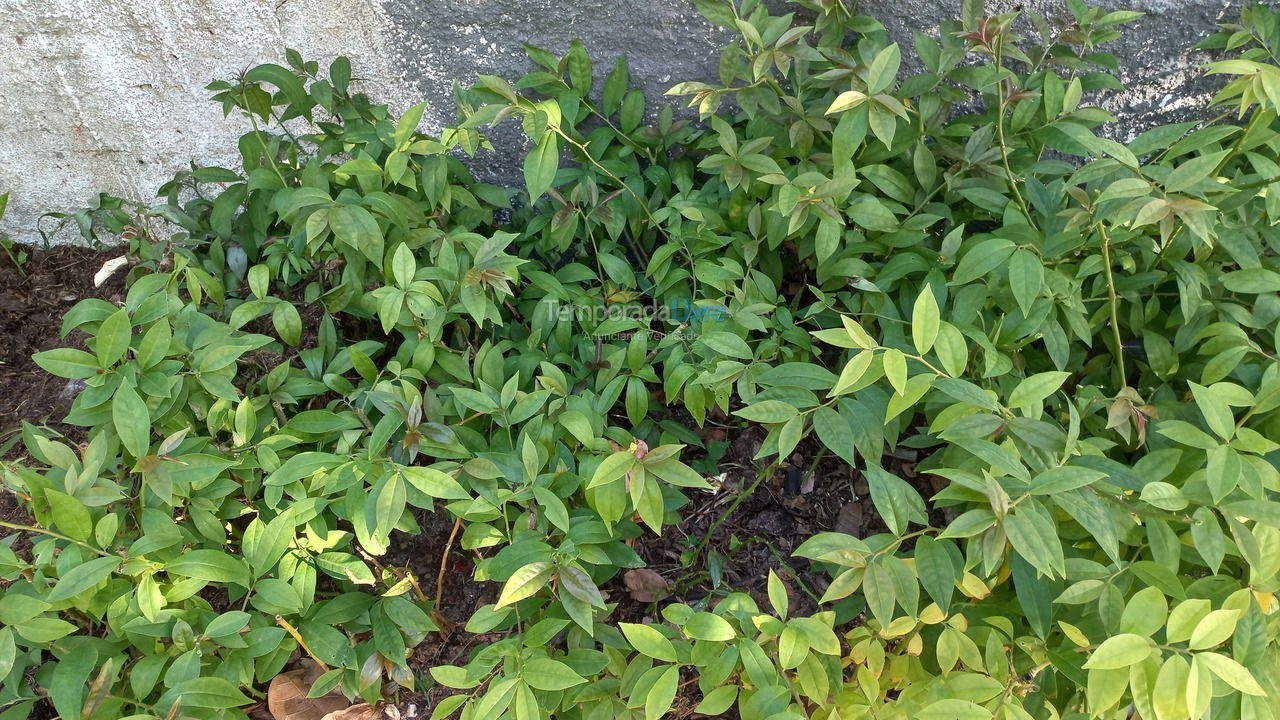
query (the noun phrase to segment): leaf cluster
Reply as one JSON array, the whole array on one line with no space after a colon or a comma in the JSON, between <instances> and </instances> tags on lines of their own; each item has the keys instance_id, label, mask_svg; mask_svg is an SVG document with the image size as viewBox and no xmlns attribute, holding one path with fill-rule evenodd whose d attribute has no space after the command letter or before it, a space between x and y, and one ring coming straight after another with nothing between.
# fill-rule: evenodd
<instances>
[{"instance_id":1,"label":"leaf cluster","mask_svg":"<svg viewBox=\"0 0 1280 720\"><path fill-rule=\"evenodd\" d=\"M1280 13L1258 5L1202 45L1231 55L1208 68L1233 77L1215 99L1221 117L1152 129L1123 144L1102 132L1114 117L1089 99L1117 86L1115 58L1099 50L1139 14L1068 3L1063 18L987 14L976 0L935 36L915 35L921 73L902 79L903 51L878 23L837 0L804 0L804 13L776 15L756 1L696 0L705 17L732 32L715 81L676 84L700 121L650 106L623 59L601 73L577 41L561 56L527 46L535 70L516 81L486 75L458 94L458 120L437 137L421 133L422 105L397 118L353 91L345 58L322 71L296 55L208 86L218 103L248 122L238 169L193 167L162 188L160 204L130 209L135 265L124 307L86 300L64 319L89 342L35 356L48 372L85 383L67 420L89 430L79 447L47 428L23 428L32 463L5 469L37 521L29 553L0 544L1 699L16 717L45 695L63 717L241 717L261 686L301 652L326 668L313 690L374 700L435 683L458 691L434 709L434 718L660 718L696 689L696 713L757 719L1146 717L1277 717L1276 592L1280 587L1280 364L1280 203ZM885 531L861 538L821 532L795 551L826 582L810 616L792 613L793 583L769 574L767 602L713 582L705 598L655 609L661 623L615 623L609 585L622 570L644 566L635 544L678 526L691 492L727 492L708 480L724 450L695 431L708 423L764 429L756 479L771 477L808 437L863 476ZM415 570L388 561L429 512L446 513L492 597L460 630L490 638L458 663L415 672L411 650L445 621ZM530 140L521 192L474 181L464 162L497 123L517 123ZM685 559L695 583L706 543L692 538ZM909 474L893 458L907 448L923 458ZM151 220L179 228L165 240L144 231ZM940 480L927 498L917 475Z\"/></svg>"}]
</instances>

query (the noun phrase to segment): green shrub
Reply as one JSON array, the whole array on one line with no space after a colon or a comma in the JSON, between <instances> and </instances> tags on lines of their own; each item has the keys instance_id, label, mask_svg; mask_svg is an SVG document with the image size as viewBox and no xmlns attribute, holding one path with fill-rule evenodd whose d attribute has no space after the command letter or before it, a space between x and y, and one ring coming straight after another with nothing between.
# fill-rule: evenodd
<instances>
[{"instance_id":1,"label":"green shrub","mask_svg":"<svg viewBox=\"0 0 1280 720\"><path fill-rule=\"evenodd\" d=\"M209 86L226 111L249 118L241 169L195 167L164 187L160 205L132 211L177 225L171 242L134 232L135 269L124 307L88 300L69 312L63 329L86 331L89 345L36 355L45 370L87 383L68 420L89 430L82 448L32 425L23 434L34 463L5 471L37 522L29 553L0 545L2 698L15 718L46 694L61 717L238 717L299 649L327 670L313 689L371 701L432 682L458 691L433 711L478 719L663 717L680 694L701 714L783 718L1276 717L1280 695L1275 616L1280 560L1278 331L1280 327L1279 13L1257 5L1202 46L1231 53L1209 71L1230 75L1215 120L1153 128L1124 145L1097 132L1113 118L1086 94L1116 86L1114 58L1097 50L1139 14L1068 5L1069 15L1051 22L1031 15L1032 39L966 0L963 19L914 40L923 72L898 82L903 53L879 24L832 0L805 0L804 26L753 1L697 0L702 14L739 35L722 53L719 83L679 83L702 123L656 114L620 59L601 84L581 43L561 58L529 46L538 69L514 83L491 76L459 94L459 122L436 139L419 134L422 105L397 118L350 90L346 59L321 72L297 56ZM627 542L670 527L712 463L674 412L728 414L767 428L757 479L769 478L808 435L863 475L887 532L861 538L822 532L796 551L831 578L816 615L793 616L785 581L770 574L767 611L743 591L662 607L662 624L613 623L600 586L643 562ZM459 664L415 677L407 657L442 621L418 577L379 561L401 534L419 532L412 508L447 513L459 523L461 548L481 553L474 579L500 584L498 599L469 618L464 632L501 634ZM517 120L531 141L523 194L475 181L458 157L488 144L487 127ZM920 472L946 480L929 500L882 461L896 447L921 451ZM677 312L651 317L638 298ZM106 203L116 226L128 211ZM697 572L701 544L684 559Z\"/></svg>"}]
</instances>

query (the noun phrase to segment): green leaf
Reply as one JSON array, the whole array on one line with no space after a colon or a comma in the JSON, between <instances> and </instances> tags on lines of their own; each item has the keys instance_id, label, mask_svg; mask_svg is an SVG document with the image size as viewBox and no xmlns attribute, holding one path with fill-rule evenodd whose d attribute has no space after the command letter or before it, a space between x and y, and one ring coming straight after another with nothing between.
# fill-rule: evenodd
<instances>
[{"instance_id":1,"label":"green leaf","mask_svg":"<svg viewBox=\"0 0 1280 720\"><path fill-rule=\"evenodd\" d=\"M1106 474L1097 470L1073 466L1060 466L1051 468L1035 476L1031 484L1030 492L1039 495L1053 495L1089 485L1105 478Z\"/></svg>"},{"instance_id":2,"label":"green leaf","mask_svg":"<svg viewBox=\"0 0 1280 720\"><path fill-rule=\"evenodd\" d=\"M58 582L44 599L49 603L57 603L74 597L106 580L119 566L122 560L118 557L104 557L93 559L75 566L60 578Z\"/></svg>"},{"instance_id":3,"label":"green leaf","mask_svg":"<svg viewBox=\"0 0 1280 720\"><path fill-rule=\"evenodd\" d=\"M678 666L673 665L666 668L654 683L646 695L644 704L645 720L658 720L665 716L674 701L678 688L680 676Z\"/></svg>"},{"instance_id":4,"label":"green leaf","mask_svg":"<svg viewBox=\"0 0 1280 720\"><path fill-rule=\"evenodd\" d=\"M866 566L863 582L863 590L868 608L877 621L884 627L888 626L893 617L893 610L896 600L896 590L892 572L886 565L884 559L878 559ZM834 582L824 597L824 602L837 596L832 594L836 586Z\"/></svg>"},{"instance_id":5,"label":"green leaf","mask_svg":"<svg viewBox=\"0 0 1280 720\"><path fill-rule=\"evenodd\" d=\"M1145 659L1150 656L1152 649L1151 641L1147 638L1133 633L1121 633L1106 639L1092 652L1083 667L1087 669L1112 669L1128 667Z\"/></svg>"},{"instance_id":6,"label":"green leaf","mask_svg":"<svg viewBox=\"0 0 1280 720\"><path fill-rule=\"evenodd\" d=\"M935 342L934 350L942 364L943 369L955 379L963 374L968 361L968 348L963 335L956 327L947 322L942 322Z\"/></svg>"},{"instance_id":7,"label":"green leaf","mask_svg":"<svg viewBox=\"0 0 1280 720\"><path fill-rule=\"evenodd\" d=\"M779 664L784 669L793 669L799 666L807 656L810 649L807 637L799 628L793 625L787 625L779 638Z\"/></svg>"},{"instance_id":8,"label":"green leaf","mask_svg":"<svg viewBox=\"0 0 1280 720\"><path fill-rule=\"evenodd\" d=\"M895 348L889 348L883 352L882 359L885 375L896 392L900 395L906 395L907 375L906 359L903 353Z\"/></svg>"},{"instance_id":9,"label":"green leaf","mask_svg":"<svg viewBox=\"0 0 1280 720\"><path fill-rule=\"evenodd\" d=\"M995 524L995 516L991 511L983 508L978 508L964 513L951 522L947 527L938 537L939 539L972 537Z\"/></svg>"},{"instance_id":10,"label":"green leaf","mask_svg":"<svg viewBox=\"0 0 1280 720\"><path fill-rule=\"evenodd\" d=\"M774 572L772 568L770 568L767 579L767 590L770 603L778 617L785 621L789 607L789 594L786 586L780 578Z\"/></svg>"},{"instance_id":11,"label":"green leaf","mask_svg":"<svg viewBox=\"0 0 1280 720\"><path fill-rule=\"evenodd\" d=\"M1165 626L1168 615L1168 603L1161 591L1153 586L1141 589L1131 597L1125 607L1120 619L1119 631L1150 637Z\"/></svg>"},{"instance_id":12,"label":"green leaf","mask_svg":"<svg viewBox=\"0 0 1280 720\"><path fill-rule=\"evenodd\" d=\"M1280 292L1280 273L1264 268L1247 268L1227 273L1221 276L1222 284L1231 292L1257 295L1269 293Z\"/></svg>"},{"instance_id":13,"label":"green leaf","mask_svg":"<svg viewBox=\"0 0 1280 720\"><path fill-rule=\"evenodd\" d=\"M244 76L244 81L251 83L266 82L276 86L284 95L290 104L305 109L310 108L312 104L300 78L289 70L277 64L263 64L251 68Z\"/></svg>"},{"instance_id":14,"label":"green leaf","mask_svg":"<svg viewBox=\"0 0 1280 720\"><path fill-rule=\"evenodd\" d=\"M12 669L16 659L17 654L16 644L13 635L13 630L9 627L0 628L0 677L6 677Z\"/></svg>"},{"instance_id":15,"label":"green leaf","mask_svg":"<svg viewBox=\"0 0 1280 720\"><path fill-rule=\"evenodd\" d=\"M892 232L899 229L899 224L897 218L889 208L878 199L870 196L865 196L844 210L846 215L856 226L875 231ZM893 117L890 113L888 128L894 128L892 121ZM881 117L880 113L872 113L871 118ZM880 130L884 131L885 127L881 125ZM873 122L873 129L877 127Z\"/></svg>"},{"instance_id":16,"label":"green leaf","mask_svg":"<svg viewBox=\"0 0 1280 720\"><path fill-rule=\"evenodd\" d=\"M533 487L533 493L538 505L552 525L566 531L570 529L568 512L562 500L549 489L541 486Z\"/></svg>"},{"instance_id":17,"label":"green leaf","mask_svg":"<svg viewBox=\"0 0 1280 720\"><path fill-rule=\"evenodd\" d=\"M854 452L855 448L855 441L852 428L847 420L836 411L829 407L819 407L814 413L813 418L814 428L819 438L827 448L851 465L855 464Z\"/></svg>"},{"instance_id":18,"label":"green leaf","mask_svg":"<svg viewBox=\"0 0 1280 720\"><path fill-rule=\"evenodd\" d=\"M1057 371L1052 371L1035 374L1023 379L1010 395L1009 406L1022 409L1025 415L1032 416L1039 404L1056 392L1071 374L1067 372Z\"/></svg>"},{"instance_id":19,"label":"green leaf","mask_svg":"<svg viewBox=\"0 0 1280 720\"><path fill-rule=\"evenodd\" d=\"M895 78L901 63L901 52L897 43L893 43L879 52L870 65L867 72L867 78L868 94L873 95L881 92L890 87Z\"/></svg>"},{"instance_id":20,"label":"green leaf","mask_svg":"<svg viewBox=\"0 0 1280 720\"><path fill-rule=\"evenodd\" d=\"M1240 616L1239 610L1221 609L1208 613L1195 627L1190 636L1189 647L1194 650L1202 650L1214 647L1229 639L1234 632Z\"/></svg>"},{"instance_id":21,"label":"green leaf","mask_svg":"<svg viewBox=\"0 0 1280 720\"><path fill-rule=\"evenodd\" d=\"M526 156L524 162L524 175L531 204L535 202L551 187L554 182L559 162L559 148L557 135L548 129L540 138L533 149Z\"/></svg>"},{"instance_id":22,"label":"green leaf","mask_svg":"<svg viewBox=\"0 0 1280 720\"><path fill-rule=\"evenodd\" d=\"M14 628L20 636L31 642L38 643L47 643L52 642L78 630L77 626L59 619L50 617L37 617L23 623L15 625Z\"/></svg>"},{"instance_id":23,"label":"green leaf","mask_svg":"<svg viewBox=\"0 0 1280 720\"><path fill-rule=\"evenodd\" d=\"M704 695L702 700L694 709L695 713L713 717L723 715L733 704L737 697L739 689L736 685L722 685Z\"/></svg>"},{"instance_id":24,"label":"green leaf","mask_svg":"<svg viewBox=\"0 0 1280 720\"><path fill-rule=\"evenodd\" d=\"M601 608L605 608L605 603L598 589L587 573L580 568L570 565L562 565L559 569L559 582L572 596L590 605Z\"/></svg>"},{"instance_id":25,"label":"green leaf","mask_svg":"<svg viewBox=\"0 0 1280 720\"><path fill-rule=\"evenodd\" d=\"M153 575L146 575L138 581L135 592L135 597L142 613L149 621L156 622L159 618L159 612L165 607L166 603L164 596L160 589L158 584Z\"/></svg>"},{"instance_id":26,"label":"green leaf","mask_svg":"<svg viewBox=\"0 0 1280 720\"><path fill-rule=\"evenodd\" d=\"M618 111L622 104L623 99L630 84L629 68L625 56L619 56L605 83L602 94L602 109L606 115L612 115Z\"/></svg>"},{"instance_id":27,"label":"green leaf","mask_svg":"<svg viewBox=\"0 0 1280 720\"><path fill-rule=\"evenodd\" d=\"M966 284L984 276L989 272L1003 264L1015 250L1015 245L1009 240L1002 238L990 238L974 244L968 249L960 260L954 272L951 284L956 285Z\"/></svg>"},{"instance_id":28,"label":"green leaf","mask_svg":"<svg viewBox=\"0 0 1280 720\"><path fill-rule=\"evenodd\" d=\"M206 626L204 634L209 637L221 637L238 632L249 624L251 617L248 613L240 611L229 611L217 617Z\"/></svg>"},{"instance_id":29,"label":"green leaf","mask_svg":"<svg viewBox=\"0 0 1280 720\"><path fill-rule=\"evenodd\" d=\"M845 365L836 383L831 390L831 396L844 394L854 387L864 375L874 361L875 353L869 350L863 350L853 355Z\"/></svg>"},{"instance_id":30,"label":"green leaf","mask_svg":"<svg viewBox=\"0 0 1280 720\"><path fill-rule=\"evenodd\" d=\"M1200 507L1194 512L1191 527L1191 534L1195 549L1213 573L1217 573L1225 556L1226 546L1225 537L1215 513L1207 507Z\"/></svg>"},{"instance_id":31,"label":"green leaf","mask_svg":"<svg viewBox=\"0 0 1280 720\"><path fill-rule=\"evenodd\" d=\"M1213 673L1230 686L1247 695L1258 696L1266 696L1266 692L1258 683L1250 672L1242 665L1229 657L1213 652L1202 652L1195 656L1197 661L1205 664Z\"/></svg>"},{"instance_id":32,"label":"green leaf","mask_svg":"<svg viewBox=\"0 0 1280 720\"><path fill-rule=\"evenodd\" d=\"M698 612L689 617L687 621L681 625L682 632L689 637L696 640L724 642L733 640L737 637L737 633L729 622L718 615L707 612Z\"/></svg>"},{"instance_id":33,"label":"green leaf","mask_svg":"<svg viewBox=\"0 0 1280 720\"><path fill-rule=\"evenodd\" d=\"M918 492L902 479L878 467L868 466L865 471L873 503L891 532L899 536L905 532L909 522L926 522L924 503Z\"/></svg>"},{"instance_id":34,"label":"green leaf","mask_svg":"<svg viewBox=\"0 0 1280 720\"><path fill-rule=\"evenodd\" d=\"M1211 430L1224 440L1231 440L1235 433L1235 419L1229 405L1220 394L1211 387L1202 386L1194 382L1188 382L1196 403Z\"/></svg>"},{"instance_id":35,"label":"green leaf","mask_svg":"<svg viewBox=\"0 0 1280 720\"><path fill-rule=\"evenodd\" d=\"M664 662L676 662L677 657L675 649L670 640L652 626L628 623L619 623L619 627L623 634L634 649L644 655Z\"/></svg>"},{"instance_id":36,"label":"green leaf","mask_svg":"<svg viewBox=\"0 0 1280 720\"><path fill-rule=\"evenodd\" d=\"M1181 192L1204 180L1209 178L1210 174L1226 154L1226 150L1196 157L1181 164L1169 174L1165 181L1165 190L1169 193L1176 193Z\"/></svg>"},{"instance_id":37,"label":"green leaf","mask_svg":"<svg viewBox=\"0 0 1280 720\"><path fill-rule=\"evenodd\" d=\"M566 411L559 416L557 420L564 427L569 430L575 439L585 447L591 447L595 441L595 434L592 428L590 420L582 413L577 411Z\"/></svg>"},{"instance_id":38,"label":"green leaf","mask_svg":"<svg viewBox=\"0 0 1280 720\"><path fill-rule=\"evenodd\" d=\"M604 459L597 468L590 481L587 485L587 489L595 488L612 482L622 477L632 470L637 461L634 454L629 451L618 451Z\"/></svg>"},{"instance_id":39,"label":"green leaf","mask_svg":"<svg viewBox=\"0 0 1280 720\"><path fill-rule=\"evenodd\" d=\"M575 38L566 57L569 75L572 86L581 96L586 97L590 94L593 82L593 74L591 61L582 43Z\"/></svg>"},{"instance_id":40,"label":"green leaf","mask_svg":"<svg viewBox=\"0 0 1280 720\"><path fill-rule=\"evenodd\" d=\"M81 501L71 496L53 489L47 489L44 496L49 502L54 525L59 530L70 537L83 541L89 541L93 535L93 522L87 509Z\"/></svg>"},{"instance_id":41,"label":"green leaf","mask_svg":"<svg viewBox=\"0 0 1280 720\"><path fill-rule=\"evenodd\" d=\"M752 358L752 351L744 339L732 333L720 331L715 331L702 334L699 339L703 344L722 355L748 360Z\"/></svg>"},{"instance_id":42,"label":"green leaf","mask_svg":"<svg viewBox=\"0 0 1280 720\"><path fill-rule=\"evenodd\" d=\"M95 341L95 350L99 366L104 369L112 366L122 358L129 345L132 333L132 323L127 309L122 308L103 320L100 326Z\"/></svg>"},{"instance_id":43,"label":"green leaf","mask_svg":"<svg viewBox=\"0 0 1280 720\"><path fill-rule=\"evenodd\" d=\"M1025 317L1030 315L1032 306L1041 293L1043 285L1043 265L1039 256L1029 250L1019 249L1011 257L1009 262L1008 275L1011 289L1019 308Z\"/></svg>"},{"instance_id":44,"label":"green leaf","mask_svg":"<svg viewBox=\"0 0 1280 720\"><path fill-rule=\"evenodd\" d=\"M916 720L990 720L993 716L990 710L969 700L950 698L935 701L912 716Z\"/></svg>"},{"instance_id":45,"label":"green leaf","mask_svg":"<svg viewBox=\"0 0 1280 720\"><path fill-rule=\"evenodd\" d=\"M36 617L50 608L50 604L36 597L10 592L0 598L0 623L7 625L14 625L23 623Z\"/></svg>"},{"instance_id":46,"label":"green leaf","mask_svg":"<svg viewBox=\"0 0 1280 720\"><path fill-rule=\"evenodd\" d=\"M946 547L950 543L936 540L929 536L922 536L917 539L915 549L915 568L922 586L944 612L948 612L956 583L959 578L956 568Z\"/></svg>"},{"instance_id":47,"label":"green leaf","mask_svg":"<svg viewBox=\"0 0 1280 720\"><path fill-rule=\"evenodd\" d=\"M1006 516L1002 525L1009 540L1015 550L1026 560L1040 572L1049 577L1062 577L1065 573L1065 561L1061 542L1052 521L1042 513L1026 504L1017 508Z\"/></svg>"},{"instance_id":48,"label":"green leaf","mask_svg":"<svg viewBox=\"0 0 1280 720\"><path fill-rule=\"evenodd\" d=\"M1206 599L1190 599L1180 603L1170 612L1166 629L1166 638L1169 643L1187 642L1196 627L1209 613L1211 609L1211 602Z\"/></svg>"},{"instance_id":49,"label":"green leaf","mask_svg":"<svg viewBox=\"0 0 1280 720\"><path fill-rule=\"evenodd\" d=\"M441 471L431 468L416 466L401 466L399 470L406 480L419 491L433 498L452 500L465 500L471 497L467 490L451 476Z\"/></svg>"},{"instance_id":50,"label":"green leaf","mask_svg":"<svg viewBox=\"0 0 1280 720\"><path fill-rule=\"evenodd\" d=\"M799 411L793 406L780 400L766 400L757 402L735 411L734 414L754 422L773 424L785 422L797 416Z\"/></svg>"},{"instance_id":51,"label":"green leaf","mask_svg":"<svg viewBox=\"0 0 1280 720\"><path fill-rule=\"evenodd\" d=\"M525 663L520 673L520 677L531 687L537 690L550 691L563 690L583 683L587 680L575 672L567 665L559 661L547 658L535 658Z\"/></svg>"},{"instance_id":52,"label":"green leaf","mask_svg":"<svg viewBox=\"0 0 1280 720\"><path fill-rule=\"evenodd\" d=\"M859 106L866 102L870 98L866 93L856 90L849 90L843 92L835 98L823 114L828 115L844 112Z\"/></svg>"},{"instance_id":53,"label":"green leaf","mask_svg":"<svg viewBox=\"0 0 1280 720\"><path fill-rule=\"evenodd\" d=\"M525 565L514 572L504 585L496 604L498 609L518 602L534 595L549 582L554 567L553 563L545 561L537 561Z\"/></svg>"},{"instance_id":54,"label":"green leaf","mask_svg":"<svg viewBox=\"0 0 1280 720\"><path fill-rule=\"evenodd\" d=\"M222 709L236 707L254 702L235 686L223 678L215 676L204 676L187 681L174 689L183 707L214 709Z\"/></svg>"},{"instance_id":55,"label":"green leaf","mask_svg":"<svg viewBox=\"0 0 1280 720\"><path fill-rule=\"evenodd\" d=\"M214 582L234 583L246 587L250 585L250 571L244 560L224 552L211 549L198 549L183 554L168 563L165 570L171 574Z\"/></svg>"},{"instance_id":56,"label":"green leaf","mask_svg":"<svg viewBox=\"0 0 1280 720\"><path fill-rule=\"evenodd\" d=\"M356 585L375 585L375 579L368 566L357 557L349 553L330 551L319 554L315 559L317 568L333 577L346 580Z\"/></svg>"},{"instance_id":57,"label":"green leaf","mask_svg":"<svg viewBox=\"0 0 1280 720\"><path fill-rule=\"evenodd\" d=\"M1151 696L1151 701L1156 719L1189 717L1190 713L1186 705L1189 675L1189 664L1182 656L1172 655L1166 658L1157 675Z\"/></svg>"},{"instance_id":58,"label":"green leaf","mask_svg":"<svg viewBox=\"0 0 1280 720\"><path fill-rule=\"evenodd\" d=\"M272 314L273 326L281 340L291 346L297 346L301 340L302 325L300 315L296 307L291 302L281 301L275 304Z\"/></svg>"},{"instance_id":59,"label":"green leaf","mask_svg":"<svg viewBox=\"0 0 1280 720\"><path fill-rule=\"evenodd\" d=\"M330 209L328 213L329 224L337 239L351 248L359 251L371 262L380 268L383 263L384 241L382 231L373 215L364 207L356 205L340 205Z\"/></svg>"},{"instance_id":60,"label":"green leaf","mask_svg":"<svg viewBox=\"0 0 1280 720\"><path fill-rule=\"evenodd\" d=\"M913 306L911 332L914 345L918 353L922 355L928 352L933 346L939 332L940 312L935 295L930 286L926 285L917 298Z\"/></svg>"},{"instance_id":61,"label":"green leaf","mask_svg":"<svg viewBox=\"0 0 1280 720\"><path fill-rule=\"evenodd\" d=\"M674 457L670 457L655 461L649 461L646 455L646 460L643 464L646 470L670 484L680 487L707 489L711 488L710 484L697 472Z\"/></svg>"},{"instance_id":62,"label":"green leaf","mask_svg":"<svg viewBox=\"0 0 1280 720\"><path fill-rule=\"evenodd\" d=\"M260 519L255 519L246 531L241 548L253 571L256 578L267 573L277 563L287 550L294 537L295 522L291 511L284 511L267 523L263 523Z\"/></svg>"},{"instance_id":63,"label":"green leaf","mask_svg":"<svg viewBox=\"0 0 1280 720\"><path fill-rule=\"evenodd\" d=\"M56 376L71 379L86 379L98 374L100 370L99 361L95 356L81 350L70 348L59 348L52 350L36 353L32 358L39 367Z\"/></svg>"},{"instance_id":64,"label":"green leaf","mask_svg":"<svg viewBox=\"0 0 1280 720\"><path fill-rule=\"evenodd\" d=\"M421 122L427 103L423 101L406 109L397 122L394 138L395 146L401 146L412 137L417 130Z\"/></svg>"}]
</instances>

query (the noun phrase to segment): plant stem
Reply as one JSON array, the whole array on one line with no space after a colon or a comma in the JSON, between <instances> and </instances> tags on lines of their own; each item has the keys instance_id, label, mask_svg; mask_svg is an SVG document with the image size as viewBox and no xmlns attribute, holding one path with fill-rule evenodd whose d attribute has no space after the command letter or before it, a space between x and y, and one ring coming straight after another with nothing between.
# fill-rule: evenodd
<instances>
[{"instance_id":1,"label":"plant stem","mask_svg":"<svg viewBox=\"0 0 1280 720\"><path fill-rule=\"evenodd\" d=\"M264 156L279 179L284 187L289 186L276 163L274 158L265 140L254 115L250 110L247 114L250 120L255 136L258 140L264 152Z\"/></svg>"},{"instance_id":2,"label":"plant stem","mask_svg":"<svg viewBox=\"0 0 1280 720\"><path fill-rule=\"evenodd\" d=\"M279 625L291 635L298 644L317 664L323 671L327 672L330 668L313 653L297 630L286 620L281 615L277 615L276 620Z\"/></svg>"},{"instance_id":3,"label":"plant stem","mask_svg":"<svg viewBox=\"0 0 1280 720\"><path fill-rule=\"evenodd\" d=\"M1011 170L1005 136L1004 125L1004 115L1007 107L1002 76L1002 53L1004 37L1002 34L996 48L995 56L997 76L997 87L998 109L996 124L997 140L999 147L1002 163L1010 189L1016 202L1032 228L1036 227L1028 206L1018 187L1018 183Z\"/></svg>"},{"instance_id":4,"label":"plant stem","mask_svg":"<svg viewBox=\"0 0 1280 720\"><path fill-rule=\"evenodd\" d=\"M7 237L3 238L0 238L0 244L3 248L19 274L25 278L27 274L23 267L23 265L14 254L11 245L7 243Z\"/></svg>"},{"instance_id":5,"label":"plant stem","mask_svg":"<svg viewBox=\"0 0 1280 720\"><path fill-rule=\"evenodd\" d=\"M582 153L586 160L628 192L637 202L648 219L659 232L670 241L671 237L653 215L644 199L639 195L623 180L592 157L585 145L576 141L556 125L547 125L550 129ZM639 258L647 265L649 260L648 255L642 253ZM634 245L633 249L639 251Z\"/></svg>"},{"instance_id":6,"label":"plant stem","mask_svg":"<svg viewBox=\"0 0 1280 720\"><path fill-rule=\"evenodd\" d=\"M137 700L110 694L103 696L107 699L113 700L135 706L136 707L152 711L156 711L157 707Z\"/></svg>"},{"instance_id":7,"label":"plant stem","mask_svg":"<svg viewBox=\"0 0 1280 720\"><path fill-rule=\"evenodd\" d=\"M737 508L745 498L751 495L763 481L766 477L772 477L776 470L783 462L783 458L778 458L759 472L751 485L744 491L739 493L726 511L713 522L700 542L694 554L695 558L702 555L715 532L723 523Z\"/></svg>"},{"instance_id":8,"label":"plant stem","mask_svg":"<svg viewBox=\"0 0 1280 720\"><path fill-rule=\"evenodd\" d=\"M435 601L433 608L434 612L438 613L442 602L444 577L450 552L458 531L462 523L462 518L458 517L455 521L448 540L443 552L438 572Z\"/></svg>"},{"instance_id":9,"label":"plant stem","mask_svg":"<svg viewBox=\"0 0 1280 720\"><path fill-rule=\"evenodd\" d=\"M1116 292L1110 253L1110 240L1108 232L1102 223L1097 224L1101 239L1101 244L1106 280L1108 288L1108 299L1112 334L1115 347L1115 357L1120 379L1120 387L1127 387L1127 375L1124 362L1123 347L1119 326L1118 309L1118 297Z\"/></svg>"},{"instance_id":10,"label":"plant stem","mask_svg":"<svg viewBox=\"0 0 1280 720\"><path fill-rule=\"evenodd\" d=\"M89 544L54 531L34 526L24 525L0 521L0 527L6 528L19 531L41 534L70 542L83 547L101 556L108 557L112 555Z\"/></svg>"}]
</instances>

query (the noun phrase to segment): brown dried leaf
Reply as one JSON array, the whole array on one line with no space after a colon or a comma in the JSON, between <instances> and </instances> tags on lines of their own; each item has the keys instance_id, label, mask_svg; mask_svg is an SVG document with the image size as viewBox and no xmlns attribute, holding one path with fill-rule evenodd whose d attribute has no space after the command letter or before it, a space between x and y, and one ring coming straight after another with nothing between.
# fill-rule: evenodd
<instances>
[{"instance_id":1,"label":"brown dried leaf","mask_svg":"<svg viewBox=\"0 0 1280 720\"><path fill-rule=\"evenodd\" d=\"M320 668L308 660L301 668L277 675L271 682L268 691L268 707L274 720L322 720L335 712L349 707L351 702L335 690L317 698L307 698L311 686L321 673Z\"/></svg>"},{"instance_id":2,"label":"brown dried leaf","mask_svg":"<svg viewBox=\"0 0 1280 720\"><path fill-rule=\"evenodd\" d=\"M324 715L320 720L376 720L380 714L378 705L371 705L367 703L356 704Z\"/></svg>"},{"instance_id":3,"label":"brown dried leaf","mask_svg":"<svg viewBox=\"0 0 1280 720\"><path fill-rule=\"evenodd\" d=\"M844 505L837 516L834 529L838 532L862 538L864 519L864 509L862 503L857 500Z\"/></svg>"},{"instance_id":4,"label":"brown dried leaf","mask_svg":"<svg viewBox=\"0 0 1280 720\"><path fill-rule=\"evenodd\" d=\"M643 568L627 570L623 575L624 584L632 598L639 602L656 602L666 597L669 593L669 585L663 577L651 569Z\"/></svg>"}]
</instances>

